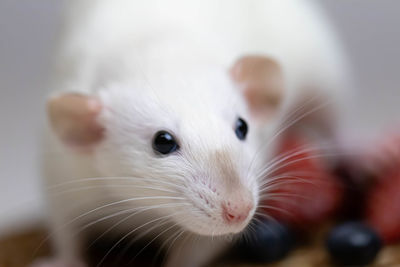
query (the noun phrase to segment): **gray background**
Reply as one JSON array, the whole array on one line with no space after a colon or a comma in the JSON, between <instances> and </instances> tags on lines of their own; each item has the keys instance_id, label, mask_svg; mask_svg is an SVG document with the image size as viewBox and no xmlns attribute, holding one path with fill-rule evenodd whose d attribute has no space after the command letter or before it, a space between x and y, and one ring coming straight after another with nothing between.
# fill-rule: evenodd
<instances>
[{"instance_id":1,"label":"gray background","mask_svg":"<svg viewBox=\"0 0 400 267\"><path fill-rule=\"evenodd\" d=\"M0 0L0 233L3 226L15 222L14 226L26 223L41 217L42 210L40 198L39 167L40 159L38 149L40 141L40 133L44 120L44 97L51 59L51 53L54 47L57 32L60 22L61 0ZM400 56L399 52L400 42L400 0L326 0L320 2L328 14L342 39L353 66L356 92L350 102L351 112L348 117L348 123L354 131L371 132L390 125L399 120L400 109L398 105L400 98Z\"/></svg>"}]
</instances>

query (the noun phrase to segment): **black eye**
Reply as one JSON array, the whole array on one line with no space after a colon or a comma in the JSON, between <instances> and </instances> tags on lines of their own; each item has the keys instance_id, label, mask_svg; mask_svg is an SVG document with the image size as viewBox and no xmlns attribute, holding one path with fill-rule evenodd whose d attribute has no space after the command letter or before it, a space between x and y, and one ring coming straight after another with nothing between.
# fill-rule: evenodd
<instances>
[{"instance_id":1,"label":"black eye","mask_svg":"<svg viewBox=\"0 0 400 267\"><path fill-rule=\"evenodd\" d=\"M153 142L153 148L155 151L164 155L174 152L179 149L179 147L173 136L169 133L165 131L160 131L155 134Z\"/></svg>"},{"instance_id":2,"label":"black eye","mask_svg":"<svg viewBox=\"0 0 400 267\"><path fill-rule=\"evenodd\" d=\"M235 132L237 136L240 140L245 140L246 136L248 132L248 126L246 122L241 118L238 118L235 124Z\"/></svg>"}]
</instances>

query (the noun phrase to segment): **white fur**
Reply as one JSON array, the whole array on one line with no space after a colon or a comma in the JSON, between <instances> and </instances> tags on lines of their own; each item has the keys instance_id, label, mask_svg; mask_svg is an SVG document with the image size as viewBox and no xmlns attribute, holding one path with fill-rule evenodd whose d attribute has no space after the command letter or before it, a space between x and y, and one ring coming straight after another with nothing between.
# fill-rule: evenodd
<instances>
[{"instance_id":1,"label":"white fur","mask_svg":"<svg viewBox=\"0 0 400 267\"><path fill-rule=\"evenodd\" d=\"M141 213L117 227L119 231L125 233L152 220L168 216L170 223L178 223L178 228L206 236L239 233L251 218L239 225L226 225L221 216L221 203L230 199L241 198L248 191L255 206L258 201L258 183L255 176L257 163L249 169L260 141L243 99L228 77L228 70L235 60L246 54L261 54L273 57L282 65L288 90L286 107L304 90L312 88L334 96L346 72L342 54L325 22L311 1L279 0L262 1L252 0L148 0L144 1L124 0L73 1L70 5L58 61L55 86L58 91L77 92L99 96L105 107L98 121L106 127L106 138L91 155L79 155L61 146L57 140L52 141L52 157L47 159L47 180L50 187L65 183L60 189L68 188L73 191L59 195L50 202L60 256L71 261L79 257L79 240L74 234L80 227L97 219L125 209L160 204L163 208ZM180 145L178 153L163 158L155 154L151 144L153 136L158 130L167 130L175 135ZM180 263L175 255L169 266L199 266L211 258L205 245L201 261L187 253ZM250 134L245 142L238 140L232 130L237 116L245 117L250 123ZM148 236L155 236L167 227L150 230L151 223L137 232L149 231ZM123 178L76 181L91 177L133 177L137 180ZM157 195L184 199L145 199ZM109 204L134 197L143 198L114 205ZM73 190L96 185L97 189ZM167 233L159 238L163 240L172 235ZM150 186L165 190L151 190ZM175 207L166 204L177 203Z\"/></svg>"}]
</instances>

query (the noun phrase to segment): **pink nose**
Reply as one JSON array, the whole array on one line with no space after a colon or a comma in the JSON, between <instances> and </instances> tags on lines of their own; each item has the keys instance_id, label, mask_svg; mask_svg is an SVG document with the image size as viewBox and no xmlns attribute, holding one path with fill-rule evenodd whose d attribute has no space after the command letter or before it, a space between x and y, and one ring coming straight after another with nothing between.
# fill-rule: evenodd
<instances>
[{"instance_id":1,"label":"pink nose","mask_svg":"<svg viewBox=\"0 0 400 267\"><path fill-rule=\"evenodd\" d=\"M246 220L249 214L253 207L253 205L248 203L232 203L228 202L222 204L222 215L224 220L228 223L240 223Z\"/></svg>"}]
</instances>

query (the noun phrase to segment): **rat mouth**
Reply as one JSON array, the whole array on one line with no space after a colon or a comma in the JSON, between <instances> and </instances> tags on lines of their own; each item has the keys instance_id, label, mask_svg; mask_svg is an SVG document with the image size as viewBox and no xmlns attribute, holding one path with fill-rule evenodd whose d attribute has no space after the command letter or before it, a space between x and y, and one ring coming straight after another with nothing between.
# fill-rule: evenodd
<instances>
[{"instance_id":1,"label":"rat mouth","mask_svg":"<svg viewBox=\"0 0 400 267\"><path fill-rule=\"evenodd\" d=\"M193 205L198 212L194 212L193 218L188 221L182 223L181 225L189 231L195 234L203 236L224 237L229 236L233 236L239 234L244 231L251 221L254 216L254 210L250 211L248 216L245 220L238 222L228 222L224 219L222 211L217 213L218 215L214 214L211 212L191 201ZM191 213L194 211L190 211L187 213Z\"/></svg>"},{"instance_id":2,"label":"rat mouth","mask_svg":"<svg viewBox=\"0 0 400 267\"><path fill-rule=\"evenodd\" d=\"M257 198L252 195L250 188L248 194L240 194L241 192L237 194L213 194L213 191L209 193L194 189L191 193L185 197L189 205L185 208L187 212L185 215L188 220L180 221L180 225L192 233L204 236L222 236L238 234L245 230L253 218L255 214L257 203Z\"/></svg>"}]
</instances>

